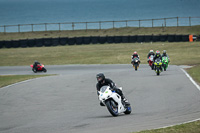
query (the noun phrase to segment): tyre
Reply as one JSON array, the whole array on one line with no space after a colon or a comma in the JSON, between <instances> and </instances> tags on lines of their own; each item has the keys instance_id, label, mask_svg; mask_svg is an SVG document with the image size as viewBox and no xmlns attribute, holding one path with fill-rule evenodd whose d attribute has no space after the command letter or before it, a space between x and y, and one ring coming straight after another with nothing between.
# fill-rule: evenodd
<instances>
[{"instance_id":1,"label":"tyre","mask_svg":"<svg viewBox=\"0 0 200 133\"><path fill-rule=\"evenodd\" d=\"M109 111L113 116L118 116L119 115L118 112L118 107L116 103L111 99L109 100L107 100L106 103L107 108Z\"/></svg>"},{"instance_id":2,"label":"tyre","mask_svg":"<svg viewBox=\"0 0 200 133\"><path fill-rule=\"evenodd\" d=\"M156 69L156 70L158 77L160 74L160 72L158 71L160 71L158 66Z\"/></svg>"},{"instance_id":3,"label":"tyre","mask_svg":"<svg viewBox=\"0 0 200 133\"><path fill-rule=\"evenodd\" d=\"M37 70L33 68L32 71L35 73L37 73Z\"/></svg>"},{"instance_id":4,"label":"tyre","mask_svg":"<svg viewBox=\"0 0 200 133\"><path fill-rule=\"evenodd\" d=\"M130 105L129 104L126 108L126 111L123 113L127 114L130 114L132 110Z\"/></svg>"},{"instance_id":5,"label":"tyre","mask_svg":"<svg viewBox=\"0 0 200 133\"><path fill-rule=\"evenodd\" d=\"M135 66L135 71L137 71L137 67L138 68L136 64Z\"/></svg>"},{"instance_id":6,"label":"tyre","mask_svg":"<svg viewBox=\"0 0 200 133\"><path fill-rule=\"evenodd\" d=\"M43 67L43 72L47 72L48 71L44 68Z\"/></svg>"}]
</instances>

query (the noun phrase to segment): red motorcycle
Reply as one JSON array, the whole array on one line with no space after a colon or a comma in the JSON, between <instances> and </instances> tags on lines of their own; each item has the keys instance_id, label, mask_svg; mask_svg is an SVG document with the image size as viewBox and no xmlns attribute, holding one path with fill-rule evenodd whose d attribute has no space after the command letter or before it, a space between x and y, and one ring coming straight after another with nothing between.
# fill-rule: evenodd
<instances>
[{"instance_id":1,"label":"red motorcycle","mask_svg":"<svg viewBox=\"0 0 200 133\"><path fill-rule=\"evenodd\" d=\"M154 65L153 60L154 56L152 55L151 55L148 60L149 65L153 71L154 68Z\"/></svg>"},{"instance_id":2,"label":"red motorcycle","mask_svg":"<svg viewBox=\"0 0 200 133\"><path fill-rule=\"evenodd\" d=\"M32 69L33 72L36 73L39 71L47 72L46 67L45 69L43 64L39 64L38 63L37 68L33 68L33 65L30 65Z\"/></svg>"}]
</instances>

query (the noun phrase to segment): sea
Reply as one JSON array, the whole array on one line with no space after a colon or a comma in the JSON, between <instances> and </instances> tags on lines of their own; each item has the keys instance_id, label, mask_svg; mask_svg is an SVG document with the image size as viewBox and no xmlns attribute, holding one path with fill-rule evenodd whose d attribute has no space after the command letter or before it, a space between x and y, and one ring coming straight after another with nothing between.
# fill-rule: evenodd
<instances>
[{"instance_id":1,"label":"sea","mask_svg":"<svg viewBox=\"0 0 200 133\"><path fill-rule=\"evenodd\" d=\"M40 30L55 30L62 29L60 30L81 29L102 29L119 27L130 26L140 26L149 27L159 25L157 26L169 25L176 26L178 20L178 25L200 25L200 0L0 0L0 32L5 32L21 31L19 32L33 30L35 31ZM161 18L175 18L173 19L162 20L158 20ZM148 21L137 21L135 20L150 20ZM25 24L38 24L36 25L27 25ZM112 22L114 21L123 21L121 22ZM83 23L85 22L94 22L92 23ZM174 17L180 17L178 19ZM128 21L133 20L135 21Z\"/></svg>"}]
</instances>

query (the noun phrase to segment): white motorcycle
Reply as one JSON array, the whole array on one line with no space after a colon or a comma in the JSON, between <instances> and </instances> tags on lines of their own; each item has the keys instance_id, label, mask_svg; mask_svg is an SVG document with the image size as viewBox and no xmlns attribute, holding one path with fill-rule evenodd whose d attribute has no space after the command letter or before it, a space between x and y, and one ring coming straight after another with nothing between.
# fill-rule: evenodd
<instances>
[{"instance_id":1,"label":"white motorcycle","mask_svg":"<svg viewBox=\"0 0 200 133\"><path fill-rule=\"evenodd\" d=\"M124 102L122 102L121 96L111 89L110 86L105 86L101 87L101 88L99 92L99 99L103 105L105 105L109 111L113 116L117 116L121 113L130 114L131 112L131 105ZM121 89L122 91L122 88L118 88Z\"/></svg>"}]
</instances>

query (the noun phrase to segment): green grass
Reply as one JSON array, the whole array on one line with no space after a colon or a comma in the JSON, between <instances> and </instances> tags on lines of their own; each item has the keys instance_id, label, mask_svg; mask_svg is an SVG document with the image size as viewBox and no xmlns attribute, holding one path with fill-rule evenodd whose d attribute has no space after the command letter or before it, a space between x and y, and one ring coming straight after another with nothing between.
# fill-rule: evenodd
<instances>
[{"instance_id":1,"label":"green grass","mask_svg":"<svg viewBox=\"0 0 200 133\"><path fill-rule=\"evenodd\" d=\"M158 129L150 130L148 130L137 132L134 133L200 133L200 121L194 121L196 122L186 123L188 124L183 124L171 127Z\"/></svg>"},{"instance_id":2,"label":"green grass","mask_svg":"<svg viewBox=\"0 0 200 133\"><path fill-rule=\"evenodd\" d=\"M11 84L26 80L35 78L47 76L52 76L50 75L0 75L0 88Z\"/></svg>"},{"instance_id":3,"label":"green grass","mask_svg":"<svg viewBox=\"0 0 200 133\"><path fill-rule=\"evenodd\" d=\"M164 42L157 42L155 43L132 43L110 44L83 45L63 46L51 47L19 48L15 48L5 49L7 48L0 49L0 66L15 66L30 65L36 60L46 65L52 65L75 64L129 64L131 60L131 56L135 50L140 56L142 64L147 63L146 61L147 55L150 49L163 51L163 50L167 50L168 55L169 55L171 60L170 64L181 65L195 65L200 64L200 59L199 61L200 55L199 53L200 49L200 42L176 42L172 43Z\"/></svg>"},{"instance_id":4,"label":"green grass","mask_svg":"<svg viewBox=\"0 0 200 133\"><path fill-rule=\"evenodd\" d=\"M194 80L200 84L200 65L196 65L198 66L194 66L194 67L187 70L187 71L189 74Z\"/></svg>"}]
</instances>

